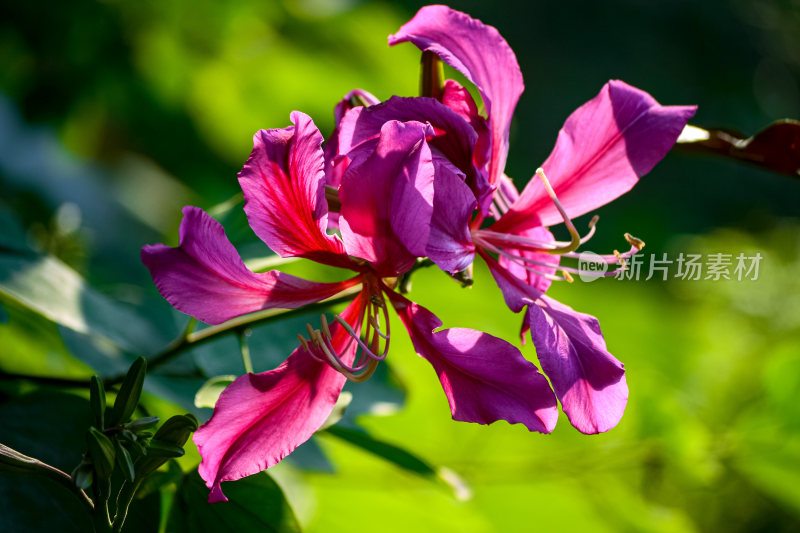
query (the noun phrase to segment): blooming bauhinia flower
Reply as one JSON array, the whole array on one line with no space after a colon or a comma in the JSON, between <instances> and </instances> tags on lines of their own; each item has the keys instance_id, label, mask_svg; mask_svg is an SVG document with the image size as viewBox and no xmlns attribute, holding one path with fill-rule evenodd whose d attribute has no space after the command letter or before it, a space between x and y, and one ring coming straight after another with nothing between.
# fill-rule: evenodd
<instances>
[{"instance_id":1,"label":"blooming bauhinia flower","mask_svg":"<svg viewBox=\"0 0 800 533\"><path fill-rule=\"evenodd\" d=\"M312 435L327 420L347 379L358 382L368 378L387 354L390 337L388 308L393 306L406 327L417 350L436 369L455 419L487 424L502 419L542 432L552 431L557 417L556 401L544 377L510 343L483 332L460 328L438 330L442 324L431 312L393 291L398 277L413 266L417 258L404 243L430 240L428 225L417 221L420 191L432 190L434 180L463 180L463 173L434 153L439 135L430 124L411 119L384 121L377 134L326 159L321 135L309 117L295 111L289 128L258 131L253 150L239 177L250 227L273 251L284 257L301 257L354 272L353 277L337 283L315 283L276 270L256 274L247 269L219 223L198 208L186 206L176 249L160 244L143 247L142 257L162 295L176 308L212 325L260 309L300 307L360 286L352 302L330 325L323 315L319 328L308 327L308 335L278 368L264 373L243 375L222 392L211 419L193 435L203 460L198 471L211 490L209 501L225 501L220 483L253 474L274 465ZM338 235L327 234L331 203L338 211ZM367 93L355 93L367 104Z\"/></svg>"},{"instance_id":2,"label":"blooming bauhinia flower","mask_svg":"<svg viewBox=\"0 0 800 533\"><path fill-rule=\"evenodd\" d=\"M540 361L571 423L583 433L604 432L618 424L629 396L623 365L609 353L596 319L545 296L552 280L569 278L579 270L561 264L560 258L577 258L576 249L594 233L596 218L591 220L589 233L581 238L571 220L623 195L667 153L696 109L692 106L662 106L647 93L619 81L608 82L597 96L573 112L562 127L553 151L520 194L503 171L507 157L509 128L514 109L524 88L521 72L511 49L496 29L444 6L426 6L389 39L390 46L408 41L458 70L479 89L487 116L481 116L469 93L452 79L445 82L439 102L469 123L478 139L471 153L454 143L450 148L461 151L452 161L463 168L470 160L478 177L472 180L437 180L428 203L433 206L432 225L445 230L433 232L422 248L448 250L447 260L428 254L444 271L455 272L470 264L477 253L486 262L509 307L516 313L525 309L522 338L529 330ZM368 130L372 136L382 121L393 117L376 106L346 113L341 126L344 133L349 121ZM599 258L608 263L625 265L625 260L644 246L642 242L626 234L631 250ZM563 221L571 234L570 242L557 242L546 227ZM440 110L429 123L443 128ZM379 120L370 121L364 117L381 113ZM458 128L453 129L457 136L467 136ZM487 217L495 218L493 224L484 224ZM417 254L420 247L408 247Z\"/></svg>"}]
</instances>

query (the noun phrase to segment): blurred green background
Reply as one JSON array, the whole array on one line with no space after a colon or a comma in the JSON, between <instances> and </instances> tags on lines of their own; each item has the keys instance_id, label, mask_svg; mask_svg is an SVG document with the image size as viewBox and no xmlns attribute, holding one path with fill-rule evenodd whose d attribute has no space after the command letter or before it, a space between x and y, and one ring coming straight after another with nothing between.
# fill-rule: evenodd
<instances>
[{"instance_id":1,"label":"blurred green background","mask_svg":"<svg viewBox=\"0 0 800 533\"><path fill-rule=\"evenodd\" d=\"M551 295L599 318L612 353L626 364L631 399L621 424L606 435L586 437L572 429L563 415L553 435L544 436L501 422L488 427L453 422L436 376L400 333L394 337L389 370L352 390L354 401L341 425L358 423L374 437L413 453L439 472L423 476L325 432L270 472L284 491L304 531L402 531L509 532L539 530L620 532L796 531L800 523L800 263L799 181L734 162L673 152L629 194L598 211L602 218L590 249L604 253L623 246L626 230L647 241L646 254L763 254L758 281L613 280L554 286ZM346 0L130 1L0 2L0 371L77 378L123 371L134 355L156 353L181 331L186 319L160 298L138 256L142 244L176 242L181 207L190 204L213 210L244 257L255 261L270 253L251 233L241 212L236 175L252 149L252 134L260 128L286 127L292 109L308 112L326 135L332 128L334 103L357 86L384 98L417 93L419 52L409 44L389 49L385 42L423 3ZM565 3L455 1L450 4L499 29L516 53L527 85L512 126L508 172L521 187L549 152L564 118L614 77L646 90L664 104L697 104L696 126L733 128L749 136L777 118L800 118L800 2L795 1L577 1ZM3 378L0 382L0 441L69 471L81 458L86 403L84 391ZM434 311L447 326L475 327L517 343L520 319L507 310L488 273L478 268L475 286L466 291L434 270L417 273L411 297ZM229 338L186 353L148 378L146 408L162 416L191 409L203 418L211 411L194 408L194 394L207 377L243 373L235 339ZM0 517L42 528L82 531L86 526L62 494L26 480L0 476ZM130 530L163 531L171 507L188 516L206 507L186 486L148 494ZM256 372L270 369L287 356L305 317L254 330L250 340ZM226 508L254 520L263 509L257 480L225 484L234 501ZM318 279L329 274L295 263L292 270ZM181 464L188 472L200 459L192 449ZM205 517L195 529L234 522ZM530 342L522 351L535 361Z\"/></svg>"}]
</instances>

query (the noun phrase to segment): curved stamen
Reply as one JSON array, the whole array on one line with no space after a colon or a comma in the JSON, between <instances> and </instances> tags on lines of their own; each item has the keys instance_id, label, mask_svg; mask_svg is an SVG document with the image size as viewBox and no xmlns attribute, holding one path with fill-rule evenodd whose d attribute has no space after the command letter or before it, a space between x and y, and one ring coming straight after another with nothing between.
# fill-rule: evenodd
<instances>
[{"instance_id":1,"label":"curved stamen","mask_svg":"<svg viewBox=\"0 0 800 533\"><path fill-rule=\"evenodd\" d=\"M629 234L625 234L627 241L633 243L631 249L623 254L615 251L613 255L600 256L596 255L586 255L573 252L562 254L563 256L593 263L620 264L621 268L609 271L601 274L595 271L588 271L577 268L566 266L556 262L543 261L511 253L480 238L475 239L476 244L509 260L535 275L554 281L560 281L565 280L569 282L574 281L570 273L581 275L591 275L597 277L607 277L614 276L627 269L626 260L640 251L644 245L643 241L633 237ZM541 272L530 265L543 267L561 271L562 276ZM597 222L595 217L592 222Z\"/></svg>"},{"instance_id":2,"label":"curved stamen","mask_svg":"<svg viewBox=\"0 0 800 533\"><path fill-rule=\"evenodd\" d=\"M377 320L374 316L370 316L369 320L372 326L377 334L384 339L388 340L389 336L386 334L382 333L380 326Z\"/></svg>"},{"instance_id":3,"label":"curved stamen","mask_svg":"<svg viewBox=\"0 0 800 533\"><path fill-rule=\"evenodd\" d=\"M479 238L482 242L491 241L501 246L506 245L522 250L533 252L546 252L550 253L557 248L570 246L571 242L557 241L542 241L519 235L509 234L496 232L486 229L481 229L472 231L473 239ZM595 215L590 221L588 225L589 230L586 235L580 238L579 244L585 244L594 236L599 216ZM567 255L574 252L565 252L560 255Z\"/></svg>"},{"instance_id":4,"label":"curved stamen","mask_svg":"<svg viewBox=\"0 0 800 533\"><path fill-rule=\"evenodd\" d=\"M388 353L390 336L389 319L387 307L381 296L372 295L362 305L355 323L355 327L338 315L334 315L334 319L347 333L349 338L343 349L337 350L333 343L333 337L327 317L323 314L320 318L320 329L314 329L310 324L306 324L309 340L298 334L298 338L304 350L316 360L328 364L351 381L361 382L369 378L375 371L379 362L385 359ZM358 356L354 357L353 364L346 364L339 354L346 353L351 347L353 342L357 343ZM386 333L381 330L381 312L386 326ZM357 331L359 325L365 325L363 335ZM382 352L378 354L382 340L384 344Z\"/></svg>"},{"instance_id":5,"label":"curved stamen","mask_svg":"<svg viewBox=\"0 0 800 533\"><path fill-rule=\"evenodd\" d=\"M617 264L628 259L643 249L634 245L626 252L622 253L617 252L615 255L588 255L576 252L564 254L563 257L574 259L578 259L582 261L596 263L605 263L610 265Z\"/></svg>"},{"instance_id":6,"label":"curved stamen","mask_svg":"<svg viewBox=\"0 0 800 533\"><path fill-rule=\"evenodd\" d=\"M571 242L566 246L562 247L558 247L548 251L548 253L557 254L562 254L576 250L580 244L581 238L574 225L563 207L560 203L553 189L542 168L538 168L535 173L540 177L548 194L559 212L571 236Z\"/></svg>"},{"instance_id":7,"label":"curved stamen","mask_svg":"<svg viewBox=\"0 0 800 533\"><path fill-rule=\"evenodd\" d=\"M536 270L528 266L526 263L530 263L553 268L559 268L558 263L548 263L518 256L505 251L487 242L482 242L480 246L508 259L518 264L530 272L538 276L543 277L552 281L561 281L566 278Z\"/></svg>"},{"instance_id":8,"label":"curved stamen","mask_svg":"<svg viewBox=\"0 0 800 533\"><path fill-rule=\"evenodd\" d=\"M360 337L349 324L338 316L333 317L352 337L362 349L364 354L373 360L380 361L384 360L388 352L388 341L386 344L386 348L381 356L374 354L371 348L365 344Z\"/></svg>"}]
</instances>

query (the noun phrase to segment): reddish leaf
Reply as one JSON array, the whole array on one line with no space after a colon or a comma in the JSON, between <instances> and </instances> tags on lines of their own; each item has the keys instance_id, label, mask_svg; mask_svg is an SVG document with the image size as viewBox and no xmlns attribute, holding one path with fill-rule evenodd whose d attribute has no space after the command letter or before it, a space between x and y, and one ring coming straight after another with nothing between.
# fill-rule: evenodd
<instances>
[{"instance_id":1,"label":"reddish leaf","mask_svg":"<svg viewBox=\"0 0 800 533\"><path fill-rule=\"evenodd\" d=\"M677 141L677 146L696 151L720 155L744 161L780 173L789 175L796 178L800 177L800 121L784 119L773 123L752 137L746 138L738 132L726 130L708 130L688 125Z\"/></svg>"}]
</instances>

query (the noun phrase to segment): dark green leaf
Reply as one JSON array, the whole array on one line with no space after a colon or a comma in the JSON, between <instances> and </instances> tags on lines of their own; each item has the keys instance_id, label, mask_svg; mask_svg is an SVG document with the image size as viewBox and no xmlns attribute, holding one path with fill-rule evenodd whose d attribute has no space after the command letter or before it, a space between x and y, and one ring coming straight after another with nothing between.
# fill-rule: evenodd
<instances>
[{"instance_id":1,"label":"dark green leaf","mask_svg":"<svg viewBox=\"0 0 800 533\"><path fill-rule=\"evenodd\" d=\"M145 456L140 458L135 464L137 478L143 479L171 458L183 455L183 447L190 436L198 427L198 421L192 414L173 416L160 427L148 445Z\"/></svg>"},{"instance_id":2,"label":"dark green leaf","mask_svg":"<svg viewBox=\"0 0 800 533\"><path fill-rule=\"evenodd\" d=\"M91 464L87 463L81 463L72 473L72 477L75 485L82 490L86 490L92 485L94 471Z\"/></svg>"},{"instance_id":3,"label":"dark green leaf","mask_svg":"<svg viewBox=\"0 0 800 533\"><path fill-rule=\"evenodd\" d=\"M349 443L359 447L398 466L406 470L425 476L435 476L436 472L429 464L415 455L397 446L375 439L365 432L336 426L332 426L323 432L334 436Z\"/></svg>"},{"instance_id":4,"label":"dark green leaf","mask_svg":"<svg viewBox=\"0 0 800 533\"><path fill-rule=\"evenodd\" d=\"M252 531L282 533L299 532L300 528L297 520L281 489L266 472L225 484L225 491L230 500L224 503L208 504L207 500L209 491L196 471L186 475L176 495L167 530L176 532L217 533L221 531Z\"/></svg>"},{"instance_id":5,"label":"dark green leaf","mask_svg":"<svg viewBox=\"0 0 800 533\"><path fill-rule=\"evenodd\" d=\"M137 498L143 498L150 494L158 491L163 486L172 484L176 485L180 483L184 473L178 463L175 460L171 460L166 463L168 467L166 471L159 470L152 473L139 483L136 493Z\"/></svg>"},{"instance_id":6,"label":"dark green leaf","mask_svg":"<svg viewBox=\"0 0 800 533\"><path fill-rule=\"evenodd\" d=\"M88 399L71 394L47 390L31 393L0 404L0 442L21 452L67 472L71 471L80 461L82 452L86 450L86 428L91 425L90 407Z\"/></svg>"},{"instance_id":7,"label":"dark green leaf","mask_svg":"<svg viewBox=\"0 0 800 533\"><path fill-rule=\"evenodd\" d=\"M116 452L112 441L105 435L93 427L90 427L87 433L87 437L88 451L94 465L97 474L99 478L110 479L114 468Z\"/></svg>"},{"instance_id":8,"label":"dark green leaf","mask_svg":"<svg viewBox=\"0 0 800 533\"><path fill-rule=\"evenodd\" d=\"M800 178L800 121L785 119L774 122L753 136L748 138L736 131L713 129L709 130L688 125L678 140L678 146L697 151L719 155L743 161L777 172L797 178Z\"/></svg>"},{"instance_id":9,"label":"dark green leaf","mask_svg":"<svg viewBox=\"0 0 800 533\"><path fill-rule=\"evenodd\" d=\"M180 446L155 439L151 439L148 444L147 449L147 458L175 458L183 456L185 452L182 446Z\"/></svg>"},{"instance_id":10,"label":"dark green leaf","mask_svg":"<svg viewBox=\"0 0 800 533\"><path fill-rule=\"evenodd\" d=\"M114 445L116 453L116 462L122 472L124 478L129 482L133 482L135 478L134 464L129 452L117 439L114 439Z\"/></svg>"},{"instance_id":11,"label":"dark green leaf","mask_svg":"<svg viewBox=\"0 0 800 533\"><path fill-rule=\"evenodd\" d=\"M147 362L145 358L139 357L133 364L127 374L121 386L114 404L113 410L109 422L109 428L125 422L132 416L139 402L146 373L147 367Z\"/></svg>"},{"instance_id":12,"label":"dark green leaf","mask_svg":"<svg viewBox=\"0 0 800 533\"><path fill-rule=\"evenodd\" d=\"M154 438L164 442L171 443L182 447L186 442L191 434L196 431L199 425L197 418L190 414L176 415L167 420L157 431Z\"/></svg>"},{"instance_id":13,"label":"dark green leaf","mask_svg":"<svg viewBox=\"0 0 800 533\"><path fill-rule=\"evenodd\" d=\"M74 493L62 485L49 478L24 474L1 473L0 478L0 532L31 532L46 531L64 533L84 533L93 531L90 514Z\"/></svg>"},{"instance_id":14,"label":"dark green leaf","mask_svg":"<svg viewBox=\"0 0 800 533\"><path fill-rule=\"evenodd\" d=\"M145 417L132 421L125 425L125 428L135 433L138 433L151 428L157 425L159 421L158 417L150 416L152 417Z\"/></svg>"},{"instance_id":15,"label":"dark green leaf","mask_svg":"<svg viewBox=\"0 0 800 533\"><path fill-rule=\"evenodd\" d=\"M9 298L61 325L83 334L98 335L112 341L124 350L142 353L155 353L168 341L147 321L139 317L127 307L112 300L88 286L81 276L61 261L53 257L36 257L21 252L0 251L0 298Z\"/></svg>"},{"instance_id":16,"label":"dark green leaf","mask_svg":"<svg viewBox=\"0 0 800 533\"><path fill-rule=\"evenodd\" d=\"M101 430L105 429L104 419L106 408L106 397L103 385L100 379L96 376L92 376L90 382L90 403L95 427Z\"/></svg>"}]
</instances>

